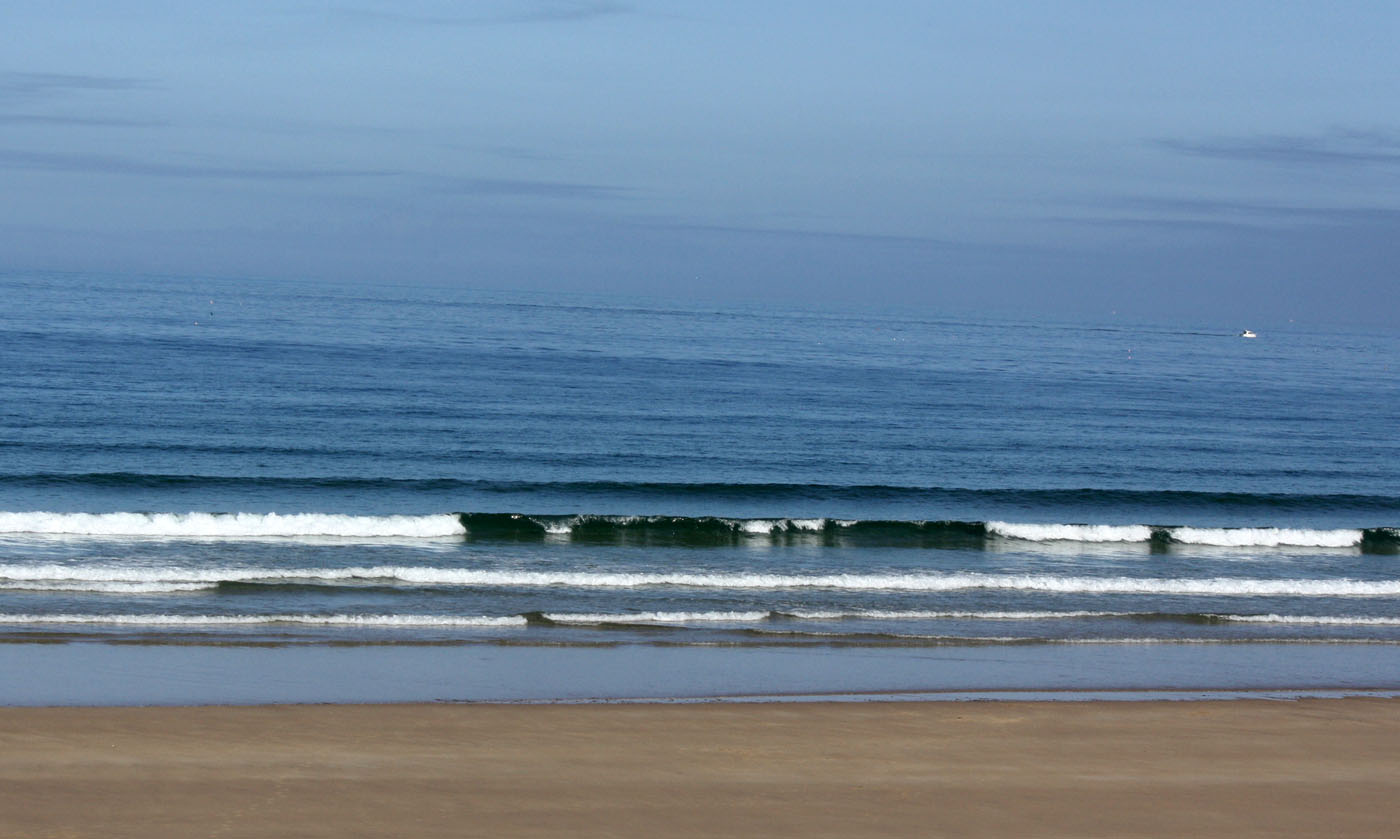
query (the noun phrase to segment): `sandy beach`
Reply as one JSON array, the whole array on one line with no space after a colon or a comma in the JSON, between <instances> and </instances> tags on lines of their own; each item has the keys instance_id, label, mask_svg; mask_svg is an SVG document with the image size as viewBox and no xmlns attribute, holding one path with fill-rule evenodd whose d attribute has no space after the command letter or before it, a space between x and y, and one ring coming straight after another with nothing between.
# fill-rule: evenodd
<instances>
[{"instance_id":1,"label":"sandy beach","mask_svg":"<svg viewBox=\"0 0 1400 839\"><path fill-rule=\"evenodd\" d=\"M1380 698L1300 701L725 704L665 705L353 705L153 708L0 708L0 835L7 837L692 836L1391 836L1400 820L1400 702Z\"/></svg>"}]
</instances>

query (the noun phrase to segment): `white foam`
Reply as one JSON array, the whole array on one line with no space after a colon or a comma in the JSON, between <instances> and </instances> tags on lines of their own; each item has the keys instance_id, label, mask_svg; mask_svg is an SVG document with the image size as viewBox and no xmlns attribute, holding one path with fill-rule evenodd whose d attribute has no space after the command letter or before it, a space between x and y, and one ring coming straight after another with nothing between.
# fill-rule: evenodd
<instances>
[{"instance_id":1,"label":"white foam","mask_svg":"<svg viewBox=\"0 0 1400 839\"><path fill-rule=\"evenodd\" d=\"M1311 547L1349 547L1361 544L1363 534L1361 530L1344 529L1338 530L1324 530L1273 528L1212 528L1179 527L1168 530L1173 541L1188 544L1231 547L1265 547L1288 546Z\"/></svg>"},{"instance_id":2,"label":"white foam","mask_svg":"<svg viewBox=\"0 0 1400 839\"><path fill-rule=\"evenodd\" d=\"M771 520L752 519L748 520L740 520L739 524L740 530L744 533L754 535L768 535L781 527L780 523Z\"/></svg>"},{"instance_id":3,"label":"white foam","mask_svg":"<svg viewBox=\"0 0 1400 839\"><path fill-rule=\"evenodd\" d=\"M1211 617L1224 621L1246 623L1288 624L1353 626L1400 626L1400 617L1346 616L1307 616L1268 614L1266 615L1212 615Z\"/></svg>"},{"instance_id":4,"label":"white foam","mask_svg":"<svg viewBox=\"0 0 1400 839\"><path fill-rule=\"evenodd\" d=\"M560 521L547 521L543 525L546 534L553 536L565 536L570 535L574 526L578 522L577 518L573 518Z\"/></svg>"},{"instance_id":5,"label":"white foam","mask_svg":"<svg viewBox=\"0 0 1400 839\"><path fill-rule=\"evenodd\" d=\"M402 539L425 540L460 537L468 533L458 516L452 514L365 516L311 513L67 513L37 512L0 512L0 536L161 539ZM1164 529L1175 543L1233 547L1353 547L1363 541L1361 529L1320 530L1284 528L1221 528L1177 527ZM1146 525L1116 525L991 522L985 524L989 534L1007 539L1047 543L1145 543L1151 540L1154 528ZM730 520L742 534L758 536L797 532L821 532L829 525L826 518ZM532 519L551 536L568 536L586 517ZM610 516L602 518L620 525L651 520L645 517ZM836 524L845 528L857 522L839 519Z\"/></svg>"},{"instance_id":6,"label":"white foam","mask_svg":"<svg viewBox=\"0 0 1400 839\"><path fill-rule=\"evenodd\" d=\"M633 613L600 613L594 614L546 613L543 617L556 623L577 624L631 623L677 624L703 622L748 623L764 620L771 614L766 611L738 612L715 611L711 612L661 612L652 611Z\"/></svg>"},{"instance_id":7,"label":"white foam","mask_svg":"<svg viewBox=\"0 0 1400 839\"><path fill-rule=\"evenodd\" d=\"M217 583L205 582L159 582L135 581L67 580L33 580L9 582L0 577L0 589L26 591L59 591L130 595L141 594L180 593L209 590L217 587Z\"/></svg>"},{"instance_id":8,"label":"white foam","mask_svg":"<svg viewBox=\"0 0 1400 839\"><path fill-rule=\"evenodd\" d=\"M985 525L989 533L1002 537L1028 541L1068 541L1102 543L1107 542L1147 542L1151 540L1152 528L1144 525L1036 524L990 521Z\"/></svg>"},{"instance_id":9,"label":"white foam","mask_svg":"<svg viewBox=\"0 0 1400 839\"><path fill-rule=\"evenodd\" d=\"M358 516L304 513L292 514L264 513L104 513L0 512L0 534L17 535L152 538L210 538L229 539L283 537L406 538L436 538L462 536L466 532L457 516L448 514L413 516Z\"/></svg>"},{"instance_id":10,"label":"white foam","mask_svg":"<svg viewBox=\"0 0 1400 839\"><path fill-rule=\"evenodd\" d=\"M876 620L922 620L959 619L1001 621L1025 621L1107 617L1140 618L1156 617L1156 613L1100 611L901 611L856 610L844 612L796 611L784 612L792 617L805 620L833 620L854 618ZM1400 617L1342 616L1309 616L1272 614L1254 615L1209 614L1205 617L1228 622L1256 623L1376 626L1400 626Z\"/></svg>"},{"instance_id":11,"label":"white foam","mask_svg":"<svg viewBox=\"0 0 1400 839\"><path fill-rule=\"evenodd\" d=\"M875 620L935 620L960 619L1006 621L1056 620L1092 617L1112 617L1131 616L1136 613L1097 611L939 611L917 610L896 611L880 610L824 611L796 611L784 610L783 614L802 620L835 620L852 619Z\"/></svg>"},{"instance_id":12,"label":"white foam","mask_svg":"<svg viewBox=\"0 0 1400 839\"><path fill-rule=\"evenodd\" d=\"M1221 646L1256 643L1262 644L1317 645L1335 646L1340 645L1375 645L1394 646L1397 642L1390 640L1367 638L1305 638L1280 636L1276 637L1244 638L1234 637L1218 638L1195 637L1191 638L1159 637L1093 638L1043 639L1044 643L1071 645L1201 645L1216 645Z\"/></svg>"},{"instance_id":13,"label":"white foam","mask_svg":"<svg viewBox=\"0 0 1400 839\"><path fill-rule=\"evenodd\" d=\"M444 616L422 615L364 615L344 614L322 615L193 615L137 614L104 615L94 614L40 615L36 614L0 614L0 625L57 624L91 624L169 626L213 626L285 624L372 627L480 627L525 626L529 622L521 616Z\"/></svg>"},{"instance_id":14,"label":"white foam","mask_svg":"<svg viewBox=\"0 0 1400 839\"><path fill-rule=\"evenodd\" d=\"M248 567L198 568L114 566L110 565L0 564L0 588L28 582L65 580L158 583L278 582L333 583L352 581L388 581L434 586L613 588L680 587L715 589L779 589L822 588L843 590L942 591L989 589L1066 593L1122 593L1221 596L1379 597L1400 595L1400 580L1206 578L1094 577L1024 574L955 573L786 575L778 574L650 573L486 570L419 566L383 566L281 569Z\"/></svg>"},{"instance_id":15,"label":"white foam","mask_svg":"<svg viewBox=\"0 0 1400 839\"><path fill-rule=\"evenodd\" d=\"M827 520L823 518L813 518L811 519L747 519L727 520L735 523L739 531L747 535L773 535L782 533L803 532L821 532L827 524Z\"/></svg>"}]
</instances>

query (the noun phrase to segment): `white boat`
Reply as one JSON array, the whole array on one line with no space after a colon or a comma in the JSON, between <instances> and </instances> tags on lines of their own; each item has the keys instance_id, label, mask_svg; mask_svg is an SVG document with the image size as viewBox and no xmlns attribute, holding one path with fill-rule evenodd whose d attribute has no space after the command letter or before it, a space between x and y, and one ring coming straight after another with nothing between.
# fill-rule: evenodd
<instances>
[{"instance_id":1,"label":"white boat","mask_svg":"<svg viewBox=\"0 0 1400 839\"><path fill-rule=\"evenodd\" d=\"M1250 330L1246 329L1240 333L1240 337L1247 338L1256 338L1257 334Z\"/></svg>"}]
</instances>

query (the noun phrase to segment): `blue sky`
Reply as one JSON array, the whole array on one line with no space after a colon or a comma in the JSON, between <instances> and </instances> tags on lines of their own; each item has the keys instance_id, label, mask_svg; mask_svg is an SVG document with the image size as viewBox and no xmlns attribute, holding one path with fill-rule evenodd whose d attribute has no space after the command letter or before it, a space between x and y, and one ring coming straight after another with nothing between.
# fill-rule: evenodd
<instances>
[{"instance_id":1,"label":"blue sky","mask_svg":"<svg viewBox=\"0 0 1400 839\"><path fill-rule=\"evenodd\" d=\"M1400 300L1400 4L1288 2L598 2L562 0L193 4L9 0L0 20L0 269L157 273L633 293L666 296L1044 312L1063 315L1390 322Z\"/></svg>"}]
</instances>

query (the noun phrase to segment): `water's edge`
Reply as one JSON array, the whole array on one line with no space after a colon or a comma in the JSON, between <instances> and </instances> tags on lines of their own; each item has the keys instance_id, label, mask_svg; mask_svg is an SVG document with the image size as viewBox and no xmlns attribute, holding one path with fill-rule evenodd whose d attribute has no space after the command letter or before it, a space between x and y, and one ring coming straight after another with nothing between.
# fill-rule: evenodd
<instances>
[{"instance_id":1,"label":"water's edge","mask_svg":"<svg viewBox=\"0 0 1400 839\"><path fill-rule=\"evenodd\" d=\"M503 703L889 701L1052 698L1301 698L1305 696L1400 695L1400 645L1263 644L1207 646L1166 644L1093 646L803 649L622 646L598 648L508 647L224 647L136 646L74 643L0 645L0 671L26 675L0 683L0 706L228 705L326 703L499 702Z\"/></svg>"}]
</instances>

